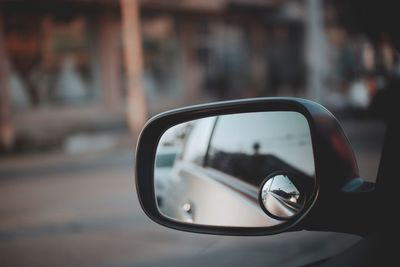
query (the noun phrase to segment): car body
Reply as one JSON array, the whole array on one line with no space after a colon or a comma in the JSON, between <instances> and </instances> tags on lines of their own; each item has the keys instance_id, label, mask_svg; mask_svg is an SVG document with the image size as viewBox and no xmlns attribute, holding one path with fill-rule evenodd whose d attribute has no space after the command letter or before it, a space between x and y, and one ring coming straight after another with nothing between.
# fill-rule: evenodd
<instances>
[{"instance_id":1,"label":"car body","mask_svg":"<svg viewBox=\"0 0 400 267\"><path fill-rule=\"evenodd\" d=\"M170 174L173 166L177 157L180 152L180 148L173 146L168 146L158 150L157 155L155 161L155 170L154 177L156 186L157 194L157 200L160 206L163 206L164 195L166 194L165 190L166 191L170 185Z\"/></svg>"}]
</instances>

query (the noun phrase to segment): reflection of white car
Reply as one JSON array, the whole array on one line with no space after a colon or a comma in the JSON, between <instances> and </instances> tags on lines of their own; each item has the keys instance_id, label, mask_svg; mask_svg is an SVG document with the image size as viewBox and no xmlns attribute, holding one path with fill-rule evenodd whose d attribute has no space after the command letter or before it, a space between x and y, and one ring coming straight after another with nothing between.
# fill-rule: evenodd
<instances>
[{"instance_id":1,"label":"reflection of white car","mask_svg":"<svg viewBox=\"0 0 400 267\"><path fill-rule=\"evenodd\" d=\"M169 147L165 146L158 148L156 157L155 162L155 171L154 175L155 181L155 187L158 204L161 207L163 204L163 198L165 191L169 184L170 174L180 150L178 147Z\"/></svg>"}]
</instances>

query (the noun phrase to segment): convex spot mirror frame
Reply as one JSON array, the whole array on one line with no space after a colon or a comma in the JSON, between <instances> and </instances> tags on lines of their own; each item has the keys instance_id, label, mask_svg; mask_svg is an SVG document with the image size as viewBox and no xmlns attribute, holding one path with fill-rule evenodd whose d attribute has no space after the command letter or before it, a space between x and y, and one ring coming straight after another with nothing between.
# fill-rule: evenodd
<instances>
[{"instance_id":1,"label":"convex spot mirror frame","mask_svg":"<svg viewBox=\"0 0 400 267\"><path fill-rule=\"evenodd\" d=\"M359 180L358 169L352 149L342 129L332 114L322 106L314 102L302 99L292 98L259 98L222 102L195 106L165 112L154 117L146 124L139 138L136 154L136 184L138 197L141 205L146 214L154 221L167 227L185 231L203 233L229 235L269 235L291 230L334 229L337 222L337 218L341 218L343 211L333 209L339 202L332 203L328 200L333 197L340 200L343 193L350 193L357 192L358 188L353 187L351 192L344 192L344 187L355 180ZM307 204L299 210L297 214L285 219L281 224L264 227L245 227L210 225L195 224L172 219L160 213L155 195L154 174L155 157L159 141L164 132L173 126L190 121L208 117L253 112L267 112L269 111L289 111L301 113L306 119L309 125L312 142L312 146L315 157L315 185L312 193L308 195ZM331 225L326 223L327 218L336 218Z\"/></svg>"},{"instance_id":2,"label":"convex spot mirror frame","mask_svg":"<svg viewBox=\"0 0 400 267\"><path fill-rule=\"evenodd\" d=\"M258 194L260 206L266 214L275 219L283 221L289 220L296 216L298 216L306 205L307 195L312 192L307 192L307 189L301 186L296 186L297 174L286 172L277 172L270 175L263 181Z\"/></svg>"}]
</instances>

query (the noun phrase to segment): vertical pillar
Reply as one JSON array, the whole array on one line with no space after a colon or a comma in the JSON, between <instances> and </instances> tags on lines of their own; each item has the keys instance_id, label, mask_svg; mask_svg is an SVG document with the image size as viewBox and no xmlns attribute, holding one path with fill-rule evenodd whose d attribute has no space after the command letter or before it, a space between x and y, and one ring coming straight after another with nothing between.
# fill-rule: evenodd
<instances>
[{"instance_id":1,"label":"vertical pillar","mask_svg":"<svg viewBox=\"0 0 400 267\"><path fill-rule=\"evenodd\" d=\"M11 116L11 107L9 91L8 85L9 83L9 71L6 52L4 34L3 16L0 10L0 147L11 148L13 145L15 137L15 131Z\"/></svg>"},{"instance_id":2,"label":"vertical pillar","mask_svg":"<svg viewBox=\"0 0 400 267\"><path fill-rule=\"evenodd\" d=\"M183 70L185 74L183 75L184 79L185 102L194 103L199 98L200 94L200 74L199 65L196 58L195 43L196 45L196 30L194 22L190 18L181 23L181 36L183 52Z\"/></svg>"},{"instance_id":3,"label":"vertical pillar","mask_svg":"<svg viewBox=\"0 0 400 267\"><path fill-rule=\"evenodd\" d=\"M251 71L250 72L252 80L254 83L254 88L250 88L255 91L250 92L249 97L255 97L264 93L265 92L266 80L265 76L266 74L266 57L264 53L265 47L265 31L262 24L259 22L250 24L250 41L249 39L250 47L250 52L249 50L250 58L250 67Z\"/></svg>"},{"instance_id":4,"label":"vertical pillar","mask_svg":"<svg viewBox=\"0 0 400 267\"><path fill-rule=\"evenodd\" d=\"M141 129L147 118L147 106L144 88L143 87L143 55L141 33L139 11L139 4L138 0L120 0L122 16L122 28L124 51L124 58L126 69L127 85L128 83L127 92L127 109L128 123L136 138L139 134Z\"/></svg>"},{"instance_id":5,"label":"vertical pillar","mask_svg":"<svg viewBox=\"0 0 400 267\"><path fill-rule=\"evenodd\" d=\"M111 11L107 10L107 6L104 6L99 21L99 37L100 71L100 76L103 100L105 105L108 110L113 110L117 107L121 97L120 62L120 57L118 49L118 24L114 15Z\"/></svg>"},{"instance_id":6,"label":"vertical pillar","mask_svg":"<svg viewBox=\"0 0 400 267\"><path fill-rule=\"evenodd\" d=\"M316 101L320 102L324 100L323 94L326 89L323 82L326 70L326 43L323 22L323 8L320 0L308 0L305 2L306 6L306 56L308 71L308 97Z\"/></svg>"}]
</instances>

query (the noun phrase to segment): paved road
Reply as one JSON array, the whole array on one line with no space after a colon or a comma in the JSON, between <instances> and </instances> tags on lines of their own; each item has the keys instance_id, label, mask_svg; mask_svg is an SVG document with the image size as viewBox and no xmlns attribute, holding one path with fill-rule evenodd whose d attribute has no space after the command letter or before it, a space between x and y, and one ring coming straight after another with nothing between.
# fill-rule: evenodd
<instances>
[{"instance_id":1,"label":"paved road","mask_svg":"<svg viewBox=\"0 0 400 267\"><path fill-rule=\"evenodd\" d=\"M263 200L264 205L265 205L267 210L274 214L274 215L286 218L290 217L296 214L294 210L290 208L288 204L283 201L282 197L281 197L276 194L272 192L269 192Z\"/></svg>"},{"instance_id":2,"label":"paved road","mask_svg":"<svg viewBox=\"0 0 400 267\"><path fill-rule=\"evenodd\" d=\"M296 266L336 254L357 242L358 237L344 234L306 232L288 233L270 237L223 237L185 233L164 228L150 221L140 209L135 193L133 171L133 151L123 148L94 155L90 154L71 157L56 153L39 156L27 156L0 160L0 266L200 266L275 266Z\"/></svg>"}]
</instances>

